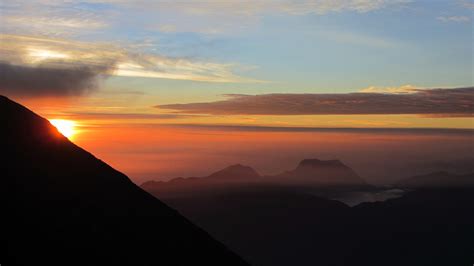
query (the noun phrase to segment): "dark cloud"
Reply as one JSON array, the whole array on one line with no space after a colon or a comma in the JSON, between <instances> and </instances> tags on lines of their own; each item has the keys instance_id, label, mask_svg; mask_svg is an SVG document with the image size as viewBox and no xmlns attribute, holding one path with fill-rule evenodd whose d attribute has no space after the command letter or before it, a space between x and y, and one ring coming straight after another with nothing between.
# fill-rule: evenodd
<instances>
[{"instance_id":1,"label":"dark cloud","mask_svg":"<svg viewBox=\"0 0 474 266\"><path fill-rule=\"evenodd\" d=\"M97 65L71 64L63 66L52 65L24 66L15 65L4 62L0 62L0 93L7 95L22 96L71 96L80 95L97 89L101 79L111 72L113 65Z\"/></svg>"},{"instance_id":2,"label":"dark cloud","mask_svg":"<svg viewBox=\"0 0 474 266\"><path fill-rule=\"evenodd\" d=\"M326 94L278 94L244 95L237 94L227 95L229 99L220 101L199 103L177 104L160 105L155 107L166 109L171 109L181 113L192 113L226 115L341 115L364 114L421 114L428 115L432 114L467 117L471 117L474 109L474 86L465 88L443 89L431 89L417 90L413 93L400 94L370 93Z\"/></svg>"}]
</instances>

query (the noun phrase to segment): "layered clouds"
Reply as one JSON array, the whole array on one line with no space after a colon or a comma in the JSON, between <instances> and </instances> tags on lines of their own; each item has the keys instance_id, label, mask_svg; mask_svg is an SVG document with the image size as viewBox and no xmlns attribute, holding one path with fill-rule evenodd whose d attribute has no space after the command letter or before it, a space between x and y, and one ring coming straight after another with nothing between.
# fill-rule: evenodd
<instances>
[{"instance_id":1,"label":"layered clouds","mask_svg":"<svg viewBox=\"0 0 474 266\"><path fill-rule=\"evenodd\" d=\"M128 15L139 15L146 19L135 19L133 23L138 23L142 27L158 29L165 31L191 31L212 34L230 32L244 25L250 26L252 22L257 22L264 15L289 15L296 16L310 14L324 15L329 13L346 12L365 13L387 8L400 8L412 2L412 0L304 0L296 1L274 0L260 0L252 1L230 0L201 1L197 0L185 1L161 1L139 0L135 1L117 0L103 0L67 1L45 0L34 1L20 0L6 0L1 3L5 7L4 16L5 27L16 29L29 30L33 29L45 33L54 34L55 29L58 34L65 34L67 29L77 31L81 28L94 29L112 27L116 24L129 20ZM120 12L126 10L125 14Z\"/></svg>"},{"instance_id":2,"label":"layered clouds","mask_svg":"<svg viewBox=\"0 0 474 266\"><path fill-rule=\"evenodd\" d=\"M389 114L413 114L466 117L472 117L474 108L474 86L465 88L443 89L416 89L410 88L409 92L401 93L382 93L366 92L339 94L278 94L244 95L239 94L227 95L228 99L211 102L176 104L159 105L158 108L170 109L180 113L226 115L348 115Z\"/></svg>"},{"instance_id":3,"label":"layered clouds","mask_svg":"<svg viewBox=\"0 0 474 266\"><path fill-rule=\"evenodd\" d=\"M468 16L440 16L436 18L443 22L450 22L461 23L466 22L466 23L470 21L470 17Z\"/></svg>"},{"instance_id":4,"label":"layered clouds","mask_svg":"<svg viewBox=\"0 0 474 266\"><path fill-rule=\"evenodd\" d=\"M101 43L80 42L56 38L37 37L2 34L0 38L1 43L0 50L0 92L9 95L34 96L57 96L80 95L97 89L101 80L111 75L118 76L157 78L206 82L260 82L256 80L243 78L233 73L233 69L239 66L235 64L224 64L194 60L187 58L169 57L157 54L151 54L143 53L111 44Z\"/></svg>"},{"instance_id":5,"label":"layered clouds","mask_svg":"<svg viewBox=\"0 0 474 266\"><path fill-rule=\"evenodd\" d=\"M111 76L150 78L215 83L208 86L213 90L218 90L216 83L245 83L224 85L237 94L242 87L247 94L252 89L260 91L273 91L273 85L280 91L289 81L302 84L297 90L303 88L320 87L336 75L344 75L355 69L340 64L340 52L327 50L326 42L345 45L350 49L361 51L362 47L377 48L377 52L388 54L405 43L406 39L391 38L376 31L363 31L337 26L324 28L323 22L330 16L341 17L345 14L369 17L385 10L406 10L413 6L412 0L310 0L292 1L274 0L241 1L233 0L201 1L155 1L95 0L75 1L41 0L37 1L17 0L4 0L0 4L0 93L10 95L33 96L59 96L82 95L97 90L104 79ZM251 101L251 99L274 102L276 98L301 97L289 93L282 95L235 95L223 102L203 103L207 106ZM292 18L288 21L301 18L300 27L289 27L290 31L282 31L282 24L269 25L282 17ZM437 18L441 21L466 21L466 14L452 15L443 13ZM287 40L308 34L308 45L284 45ZM261 36L271 28L281 36L281 49L277 51L279 38L268 41ZM204 84L180 83L175 90L184 90L200 86L205 92ZM442 84L436 80L431 82L406 80L419 84ZM258 33L259 25L267 24L267 31ZM383 83L370 76L366 83ZM334 75L325 69L333 69L333 65L339 64ZM288 59L283 63L272 59L281 56ZM313 68L320 80L315 80L309 70ZM379 93L380 89L372 86L367 92ZM335 82L334 88L329 85L329 90L346 86ZM471 1L461 1L458 6L469 6ZM155 85L149 85L147 91L164 86ZM300 48L304 51L307 58L296 53ZM360 69L369 68L363 61ZM309 60L320 53L318 60ZM178 107L191 108L195 104ZM401 80L396 75L390 80ZM210 112L237 112L235 111L215 111ZM143 88L129 88L137 91Z\"/></svg>"}]
</instances>

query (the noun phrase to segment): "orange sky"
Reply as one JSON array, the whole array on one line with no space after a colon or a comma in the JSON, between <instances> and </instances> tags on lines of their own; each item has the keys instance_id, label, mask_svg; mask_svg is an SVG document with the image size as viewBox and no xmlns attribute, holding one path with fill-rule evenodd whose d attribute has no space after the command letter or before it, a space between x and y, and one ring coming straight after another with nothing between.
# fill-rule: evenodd
<instances>
[{"instance_id":1,"label":"orange sky","mask_svg":"<svg viewBox=\"0 0 474 266\"><path fill-rule=\"evenodd\" d=\"M195 2L151 1L140 8L126 1L99 3L95 1L38 2L32 1L7 1L0 22L0 92L48 119L66 119L74 122L76 132L70 139L130 176L136 182L157 178L207 174L230 164L241 163L253 166L262 173L273 173L291 168L302 158L341 159L372 181L389 180L405 175L433 170L464 169L473 162L472 142L474 98L472 52L472 14L461 1L433 5L406 1L323 1L296 1L283 6L277 1L265 1L256 6L253 2L227 0L204 4ZM375 128L401 128L405 130L379 130ZM338 128L358 128L362 130L343 130ZM314 128L331 128L335 130L318 130ZM414 130L436 128L441 130Z\"/></svg>"},{"instance_id":2,"label":"orange sky","mask_svg":"<svg viewBox=\"0 0 474 266\"><path fill-rule=\"evenodd\" d=\"M232 164L240 163L252 166L262 174L271 174L293 168L303 158L341 159L371 182L387 182L409 175L437 170L441 167L451 167L457 170L468 171L473 160L472 152L474 145L472 138L472 131L439 131L425 130L421 131L403 130L399 131L349 130L333 130L321 131L315 130L235 127L163 126L145 124L132 126L124 125L113 125L97 127L84 127L74 138L74 142L127 174L137 183L152 179L167 179L180 176L203 176Z\"/></svg>"},{"instance_id":3,"label":"orange sky","mask_svg":"<svg viewBox=\"0 0 474 266\"><path fill-rule=\"evenodd\" d=\"M126 95L122 96L115 96L111 99L106 97L45 98L13 98L49 119L70 119L84 125L123 124L147 123L158 124L187 124L267 126L290 127L359 128L466 128L474 129L474 119L469 116L410 115L388 115L384 114L374 115L239 115L177 114L167 110L154 108L155 101L146 97Z\"/></svg>"},{"instance_id":4,"label":"orange sky","mask_svg":"<svg viewBox=\"0 0 474 266\"><path fill-rule=\"evenodd\" d=\"M262 174L272 174L293 168L303 158L340 159L353 168L371 182L389 182L409 175L420 174L436 170L446 170L467 171L472 170L474 144L472 118L429 118L418 116L365 116L361 115L345 116L253 116L211 116L178 118L172 117L154 117L156 110L150 107L147 113L142 110L136 115L129 115L118 107L104 113L104 106L98 105L97 110L93 110L82 99L28 99L19 101L48 119L65 118L76 122L75 134L70 139L114 167L130 176L132 180L138 183L151 179L167 179L180 176L203 176L232 164L242 163L253 167ZM411 127L412 129L374 129L384 127ZM444 127L444 129L414 129L417 127ZM357 130L343 129L333 129L338 127L348 127L362 128ZM459 128L472 128L463 130L449 129L450 127ZM320 130L310 127L334 128ZM142 114L152 114L151 118Z\"/></svg>"},{"instance_id":5,"label":"orange sky","mask_svg":"<svg viewBox=\"0 0 474 266\"><path fill-rule=\"evenodd\" d=\"M333 116L271 117L256 116L256 121L246 116L220 116L180 118L167 117L163 118L120 115L121 110L112 115L106 115L102 112L84 115L80 112L92 112L82 100L35 99L25 101L28 107L49 119L65 118L76 122L75 134L70 139L114 167L130 176L132 180L138 183L151 179L167 179L180 176L203 176L232 164L240 163L252 166L262 174L272 174L293 168L303 158L339 159L355 169L362 176L372 182L389 182L409 175L420 174L436 170L453 170L468 171L472 169L474 143L472 137L472 129L460 130L449 130L449 126L472 128L472 118L428 118L417 116L374 116ZM445 125L445 129L373 129L387 127L404 127L407 123L413 127L429 127ZM357 127L362 128L357 130L343 129L311 129L311 125L327 128L336 127ZM292 123L277 123L286 119ZM241 126L224 126L237 124ZM400 121L398 125L392 121ZM306 124L304 128L297 127ZM411 118L413 124L409 124Z\"/></svg>"}]
</instances>

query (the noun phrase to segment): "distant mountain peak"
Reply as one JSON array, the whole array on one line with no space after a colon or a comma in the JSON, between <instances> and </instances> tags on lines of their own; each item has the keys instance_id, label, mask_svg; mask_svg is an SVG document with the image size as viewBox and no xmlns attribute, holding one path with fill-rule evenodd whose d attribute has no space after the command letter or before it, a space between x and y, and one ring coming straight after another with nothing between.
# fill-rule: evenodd
<instances>
[{"instance_id":1,"label":"distant mountain peak","mask_svg":"<svg viewBox=\"0 0 474 266\"><path fill-rule=\"evenodd\" d=\"M232 179L252 179L259 178L260 176L253 168L240 164L234 164L212 174L208 176L209 178Z\"/></svg>"},{"instance_id":2,"label":"distant mountain peak","mask_svg":"<svg viewBox=\"0 0 474 266\"><path fill-rule=\"evenodd\" d=\"M239 171L243 170L246 171L250 170L255 172L255 171L252 167L243 165L241 164L233 164L235 165L231 165L225 168L224 169L224 170L233 171Z\"/></svg>"},{"instance_id":3,"label":"distant mountain peak","mask_svg":"<svg viewBox=\"0 0 474 266\"><path fill-rule=\"evenodd\" d=\"M289 183L293 183L301 185L316 185L355 186L367 186L367 183L361 178L354 171L339 160L322 160L314 158L312 159L303 159L294 170L288 171L274 177L280 182Z\"/></svg>"}]
</instances>

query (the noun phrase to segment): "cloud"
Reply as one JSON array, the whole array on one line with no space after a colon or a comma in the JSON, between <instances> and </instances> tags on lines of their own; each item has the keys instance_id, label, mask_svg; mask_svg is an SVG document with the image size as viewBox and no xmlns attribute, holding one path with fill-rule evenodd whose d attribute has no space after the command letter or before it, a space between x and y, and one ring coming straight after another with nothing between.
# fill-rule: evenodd
<instances>
[{"instance_id":1,"label":"cloud","mask_svg":"<svg viewBox=\"0 0 474 266\"><path fill-rule=\"evenodd\" d=\"M466 117L472 117L474 108L474 86L465 88L443 89L425 89L410 93L399 94L379 93L357 93L335 94L278 94L244 95L239 94L227 95L228 99L220 101L198 103L176 104L159 105L157 108L170 109L180 113L226 115L344 115L367 114L418 114L422 115L433 114L448 114Z\"/></svg>"},{"instance_id":2,"label":"cloud","mask_svg":"<svg viewBox=\"0 0 474 266\"><path fill-rule=\"evenodd\" d=\"M364 13L393 6L410 3L410 0L341 0L308 0L306 1L295 1L282 3L280 9L289 13L297 15L304 14L312 13L321 14L326 14L330 12L334 12L351 11L360 13Z\"/></svg>"},{"instance_id":3,"label":"cloud","mask_svg":"<svg viewBox=\"0 0 474 266\"><path fill-rule=\"evenodd\" d=\"M4 29L18 29L57 36L65 34L75 34L88 31L99 30L104 27L122 27L124 23L140 29L155 29L165 32L196 32L206 34L215 34L234 33L239 30L253 26L265 15L284 15L297 16L313 14L320 15L339 12L346 12L365 13L387 8L404 6L412 0L304 0L294 1L272 0L260 0L252 1L230 0L201 1L197 0L183 1L158 1L138 0L134 1L120 0L71 0L67 1L51 0L28 1L24 0L3 0L0 7L5 7L3 14ZM132 21L130 17L140 18Z\"/></svg>"},{"instance_id":4,"label":"cloud","mask_svg":"<svg viewBox=\"0 0 474 266\"><path fill-rule=\"evenodd\" d=\"M114 72L117 58L110 53L106 53L105 46L99 47L83 43L66 41L65 40L11 35L0 35L0 76L0 92L9 95L32 96L70 96L81 95L93 91L98 88L101 80Z\"/></svg>"},{"instance_id":5,"label":"cloud","mask_svg":"<svg viewBox=\"0 0 474 266\"><path fill-rule=\"evenodd\" d=\"M40 65L35 67L14 65L6 63L0 63L0 92L8 95L27 96L71 96L80 95L95 90L98 86L101 76L105 75L111 70L110 66L103 66L75 65L71 67L61 68L52 67L45 65Z\"/></svg>"},{"instance_id":6,"label":"cloud","mask_svg":"<svg viewBox=\"0 0 474 266\"><path fill-rule=\"evenodd\" d=\"M142 113L123 113L89 112L65 112L60 114L61 117L70 118L68 119L91 120L141 120L139 119L148 120L159 120L178 119L191 118L202 117L198 115L174 114L164 114Z\"/></svg>"},{"instance_id":7,"label":"cloud","mask_svg":"<svg viewBox=\"0 0 474 266\"><path fill-rule=\"evenodd\" d=\"M471 20L470 17L466 16L441 16L437 17L437 19L443 22L453 22L457 23L468 22Z\"/></svg>"},{"instance_id":8,"label":"cloud","mask_svg":"<svg viewBox=\"0 0 474 266\"><path fill-rule=\"evenodd\" d=\"M466 0L465 0L461 2L462 6L463 6L470 9L474 9L474 2L471 0L472 1Z\"/></svg>"},{"instance_id":9,"label":"cloud","mask_svg":"<svg viewBox=\"0 0 474 266\"><path fill-rule=\"evenodd\" d=\"M329 40L337 42L351 45L366 46L377 48L393 48L402 45L402 42L383 38L377 36L373 36L361 33L352 32L346 31L332 31L324 30L316 33Z\"/></svg>"},{"instance_id":10,"label":"cloud","mask_svg":"<svg viewBox=\"0 0 474 266\"><path fill-rule=\"evenodd\" d=\"M262 0L252 1L230 0L219 0L210 2L194 0L183 2L177 1L173 2L163 1L137 1L141 3L140 7L154 10L162 8L169 9L180 10L192 14L203 14L207 15L212 14L224 13L228 15L236 14L243 15L251 15L265 13L285 13L293 15L302 15L311 13L322 14L326 14L332 12L339 12L346 11L363 13L393 6L401 5L412 2L411 0L304 0L296 1ZM127 1L119 0L106 2L124 5L130 5Z\"/></svg>"},{"instance_id":11,"label":"cloud","mask_svg":"<svg viewBox=\"0 0 474 266\"><path fill-rule=\"evenodd\" d=\"M411 85L402 85L404 86L396 87L384 87L370 86L366 88L360 90L359 92L368 93L383 93L398 94L415 93L417 92L422 88Z\"/></svg>"},{"instance_id":12,"label":"cloud","mask_svg":"<svg viewBox=\"0 0 474 266\"><path fill-rule=\"evenodd\" d=\"M160 124L160 126L171 126L177 128L193 128L211 130L225 131L232 132L240 131L282 132L330 132L375 133L405 133L429 135L438 135L442 134L470 136L474 133L474 129L444 128L423 128L401 127L391 127L387 128L381 127L345 127L347 128L339 127L306 127L284 126L266 126L244 125L227 125L205 124L194 124L175 123L171 124Z\"/></svg>"},{"instance_id":13,"label":"cloud","mask_svg":"<svg viewBox=\"0 0 474 266\"><path fill-rule=\"evenodd\" d=\"M95 18L77 17L74 16L70 17L59 16L55 15L51 16L41 16L33 15L29 16L21 15L11 15L9 16L5 16L2 21L4 29L9 29L26 32L42 33L48 35L54 35L65 34L70 35L72 31L83 30L94 30L103 28L107 26L106 22L100 20Z\"/></svg>"},{"instance_id":14,"label":"cloud","mask_svg":"<svg viewBox=\"0 0 474 266\"><path fill-rule=\"evenodd\" d=\"M324 15L332 13L349 12L353 12L361 14L392 7L399 7L411 2L411 0L308 0L292 1L270 0L244 1L238 0L220 0L216 1L187 1L183 2L179 1L170 2L152 1L141 1L141 5L136 5L136 1L132 7L129 2L123 1L114 1L116 5L127 6L132 9L141 9L144 15L154 15L157 13L163 14L160 19L150 20L155 24L154 28L168 32L196 32L204 34L218 34L235 33L255 26L264 16L281 15L297 16L312 15ZM166 14L173 14L173 18L167 19Z\"/></svg>"},{"instance_id":15,"label":"cloud","mask_svg":"<svg viewBox=\"0 0 474 266\"><path fill-rule=\"evenodd\" d=\"M30 94L35 96L48 95L77 95L95 90L102 79L111 75L133 77L141 77L209 82L262 82L257 80L245 78L238 76L233 72L241 65L229 63L225 64L195 60L177 57L169 57L156 54L135 52L122 47L104 43L89 43L53 38L11 35L3 34L0 38L0 61L1 65L0 92L25 95Z\"/></svg>"},{"instance_id":16,"label":"cloud","mask_svg":"<svg viewBox=\"0 0 474 266\"><path fill-rule=\"evenodd\" d=\"M80 3L67 2L41 1L14 1L4 0L0 6L2 17L1 19L2 23L1 31L5 33L17 33L48 36L52 37L77 35L81 33L94 32L108 27L112 16L107 10L102 10L98 13L80 6Z\"/></svg>"}]
</instances>

